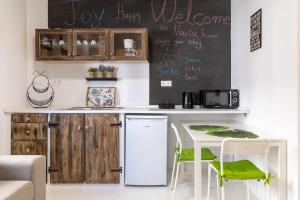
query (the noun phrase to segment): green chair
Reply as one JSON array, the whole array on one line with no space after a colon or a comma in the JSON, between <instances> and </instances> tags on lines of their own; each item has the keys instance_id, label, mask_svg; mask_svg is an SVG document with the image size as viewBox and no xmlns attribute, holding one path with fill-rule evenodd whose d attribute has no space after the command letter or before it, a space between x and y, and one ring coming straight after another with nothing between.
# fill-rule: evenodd
<instances>
[{"instance_id":1,"label":"green chair","mask_svg":"<svg viewBox=\"0 0 300 200\"><path fill-rule=\"evenodd\" d=\"M252 180L264 180L267 190L267 200L269 200L269 183L271 176L268 171L267 162L268 161L269 147L270 143L269 140L263 139L225 139L222 143L220 161L213 161L209 166L208 175L208 179L207 200L209 200L210 196L210 184L211 168L216 172L218 200L219 200L219 185L221 188L221 194L222 200L226 199L225 198L224 193L224 185L225 181L247 181L247 196L248 200L250 200L249 181ZM251 154L264 155L264 172L249 160L241 160L230 162L223 162L224 155L248 155Z\"/></svg>"},{"instance_id":2,"label":"green chair","mask_svg":"<svg viewBox=\"0 0 300 200\"><path fill-rule=\"evenodd\" d=\"M175 152L174 161L171 180L170 189L173 189L173 193L172 198L174 200L175 198L175 193L177 185L179 169L180 169L180 164L183 162L194 162L194 149L189 149L183 148L183 144L178 132L178 131L174 123L171 123L171 127L174 131L177 140L176 145ZM211 162L217 158L217 156L212 153L208 148L202 148L201 151L202 159L201 157L202 162ZM176 178L175 176L174 178L175 174L176 172Z\"/></svg>"}]
</instances>

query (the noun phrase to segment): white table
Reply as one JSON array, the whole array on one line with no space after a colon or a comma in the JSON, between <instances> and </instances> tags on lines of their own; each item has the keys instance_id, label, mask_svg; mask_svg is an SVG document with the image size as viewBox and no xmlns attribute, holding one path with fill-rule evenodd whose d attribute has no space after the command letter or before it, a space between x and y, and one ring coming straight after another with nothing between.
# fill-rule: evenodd
<instances>
[{"instance_id":1,"label":"white table","mask_svg":"<svg viewBox=\"0 0 300 200\"><path fill-rule=\"evenodd\" d=\"M278 173L276 176L279 182L278 185L278 196L280 200L287 200L287 176L286 167L287 163L286 146L286 140L284 139L272 138L272 135L265 132L244 124L236 122L229 122L225 123L221 122L195 122L193 123L184 123L182 124L184 128L194 141L195 157L194 167L195 187L195 200L202 200L201 184L202 174L201 166L202 168L201 157L201 147L220 147L222 142L224 138L213 136L208 136L205 132L192 130L188 127L191 125L225 125L230 127L230 129L240 129L253 132L259 136L259 138L265 138L271 140L271 147L275 147L278 148Z\"/></svg>"}]
</instances>

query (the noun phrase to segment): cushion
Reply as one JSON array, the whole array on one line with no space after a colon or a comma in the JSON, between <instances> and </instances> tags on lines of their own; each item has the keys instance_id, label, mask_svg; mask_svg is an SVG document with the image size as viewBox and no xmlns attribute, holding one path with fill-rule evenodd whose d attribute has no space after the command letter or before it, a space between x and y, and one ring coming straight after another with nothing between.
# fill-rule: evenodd
<instances>
[{"instance_id":1,"label":"cushion","mask_svg":"<svg viewBox=\"0 0 300 200\"><path fill-rule=\"evenodd\" d=\"M33 186L32 182L26 181L5 181L1 180L0 183L0 199L7 200L32 200L33 198Z\"/></svg>"},{"instance_id":2,"label":"cushion","mask_svg":"<svg viewBox=\"0 0 300 200\"><path fill-rule=\"evenodd\" d=\"M229 162L223 162L224 174L223 178L226 180L251 180L255 179L260 180L265 180L266 178L266 174L257 167L251 161L247 160L239 160L241 161ZM217 170L219 175L221 174L220 163L219 161L212 161L212 166Z\"/></svg>"},{"instance_id":3,"label":"cushion","mask_svg":"<svg viewBox=\"0 0 300 200\"><path fill-rule=\"evenodd\" d=\"M179 155L178 160L179 161L194 161L194 149L182 149L181 155ZM218 157L212 153L210 149L206 148L202 148L201 151L201 160L207 161L216 159ZM177 154L179 154L179 148L177 148L176 151Z\"/></svg>"}]
</instances>

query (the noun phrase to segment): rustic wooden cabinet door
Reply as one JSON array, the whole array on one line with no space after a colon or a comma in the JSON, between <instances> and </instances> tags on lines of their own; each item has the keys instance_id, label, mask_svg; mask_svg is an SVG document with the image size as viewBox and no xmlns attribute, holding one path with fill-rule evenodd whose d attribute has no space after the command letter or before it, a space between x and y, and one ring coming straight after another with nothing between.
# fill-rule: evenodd
<instances>
[{"instance_id":1,"label":"rustic wooden cabinet door","mask_svg":"<svg viewBox=\"0 0 300 200\"><path fill-rule=\"evenodd\" d=\"M51 129L50 134L50 173L51 183L84 183L84 114L51 114L51 121L50 125Z\"/></svg>"},{"instance_id":2,"label":"rustic wooden cabinet door","mask_svg":"<svg viewBox=\"0 0 300 200\"><path fill-rule=\"evenodd\" d=\"M15 123L47 123L48 121L48 114L44 114L30 113L13 113L11 116L11 121Z\"/></svg>"},{"instance_id":3,"label":"rustic wooden cabinet door","mask_svg":"<svg viewBox=\"0 0 300 200\"><path fill-rule=\"evenodd\" d=\"M85 183L119 183L119 177L120 175L118 171L119 167L119 126L116 125L119 123L119 118L118 114L85 114L85 126L86 130L85 143L85 153L86 157L85 168Z\"/></svg>"},{"instance_id":4,"label":"rustic wooden cabinet door","mask_svg":"<svg viewBox=\"0 0 300 200\"><path fill-rule=\"evenodd\" d=\"M12 150L12 155L47 155L47 141L14 141L11 148Z\"/></svg>"},{"instance_id":5,"label":"rustic wooden cabinet door","mask_svg":"<svg viewBox=\"0 0 300 200\"><path fill-rule=\"evenodd\" d=\"M28 141L45 140L46 142L47 138L47 123L14 123L14 121L11 125L11 136L12 140L16 141L20 141L20 140L24 141Z\"/></svg>"}]
</instances>

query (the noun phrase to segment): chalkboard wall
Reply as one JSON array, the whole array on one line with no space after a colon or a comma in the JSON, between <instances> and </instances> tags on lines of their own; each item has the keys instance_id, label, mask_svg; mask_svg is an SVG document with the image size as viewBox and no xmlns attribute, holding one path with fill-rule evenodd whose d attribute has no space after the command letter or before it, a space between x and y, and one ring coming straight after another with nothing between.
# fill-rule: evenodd
<instances>
[{"instance_id":1,"label":"chalkboard wall","mask_svg":"<svg viewBox=\"0 0 300 200\"><path fill-rule=\"evenodd\" d=\"M231 5L230 0L115 0L49 0L49 28L134 28L145 27L149 28L150 52L150 104L156 104L167 101L177 104L181 103L181 93L184 91L190 91L198 93L200 89L229 89L231 86L231 25ZM172 87L161 87L161 80L172 80Z\"/></svg>"}]
</instances>

